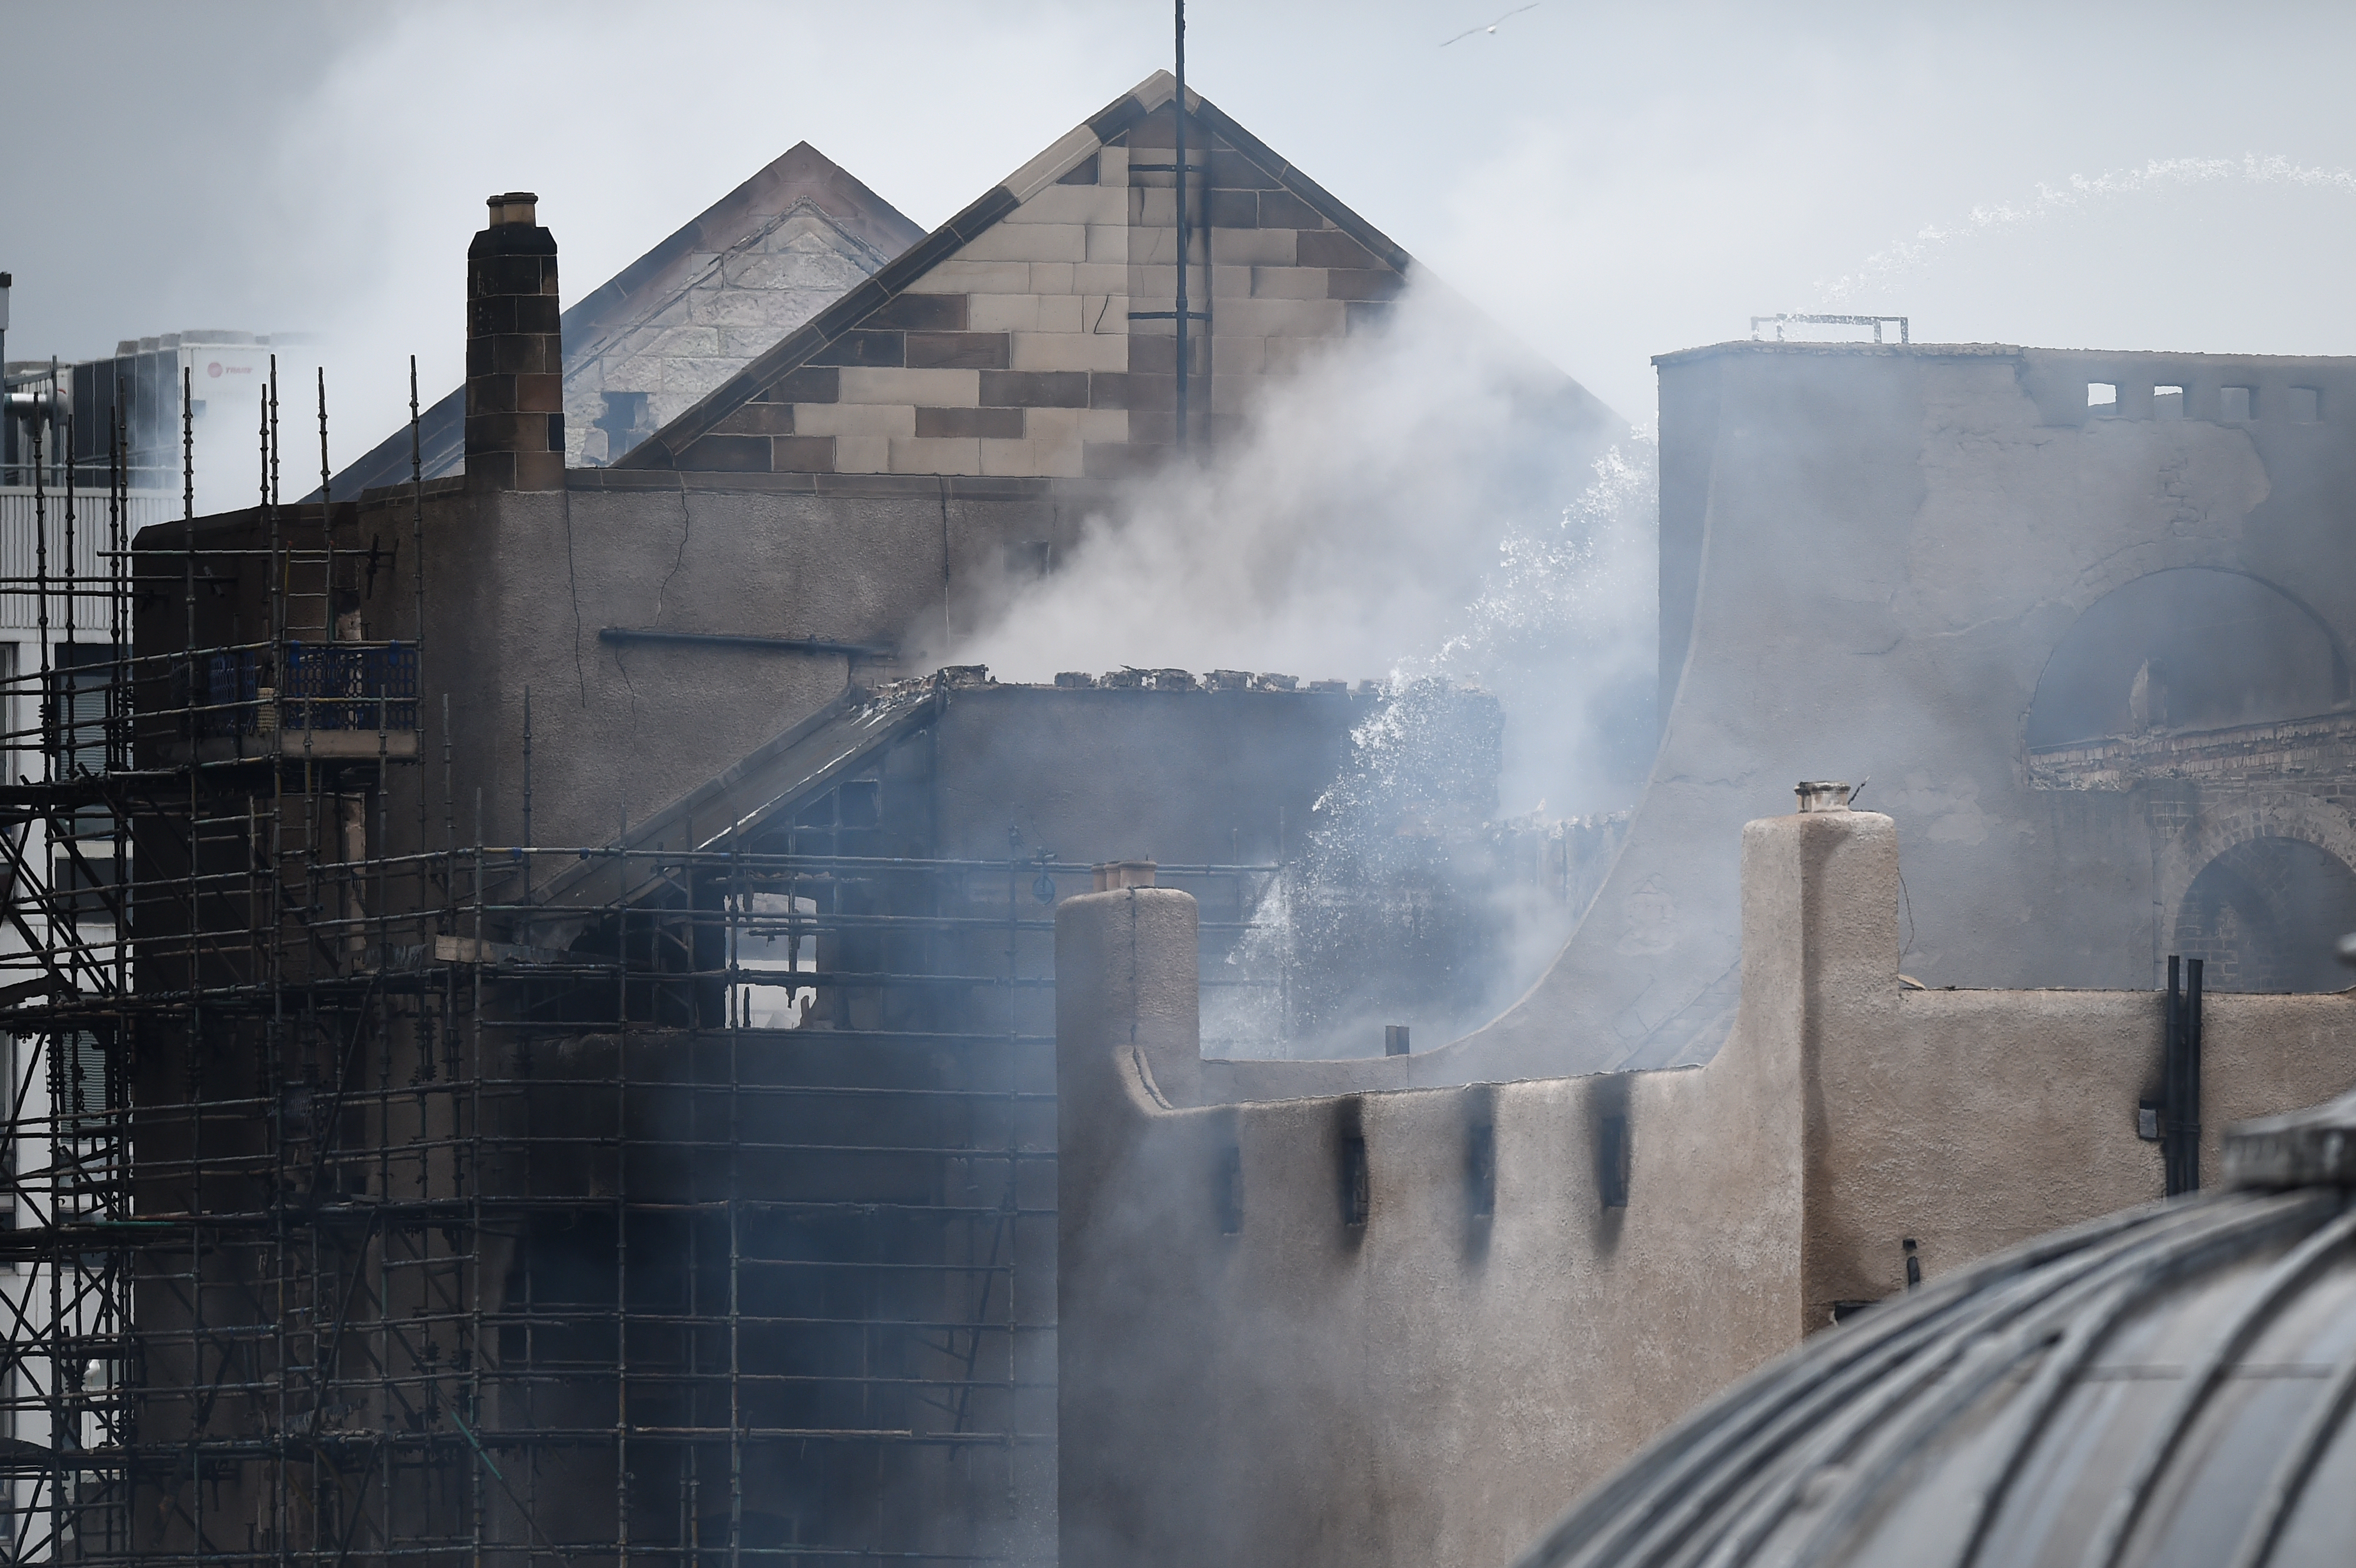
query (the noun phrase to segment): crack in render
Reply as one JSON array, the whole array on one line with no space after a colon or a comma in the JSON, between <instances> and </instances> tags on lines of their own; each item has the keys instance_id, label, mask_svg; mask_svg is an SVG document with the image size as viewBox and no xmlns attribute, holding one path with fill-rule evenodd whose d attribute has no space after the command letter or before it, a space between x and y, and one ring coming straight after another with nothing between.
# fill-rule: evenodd
<instances>
[{"instance_id":1,"label":"crack in render","mask_svg":"<svg viewBox=\"0 0 2356 1568\"><path fill-rule=\"evenodd\" d=\"M662 620L663 607L669 586L681 566L691 530L691 511L683 489L680 492L682 510L682 533L672 566L659 586L652 624L659 625Z\"/></svg>"}]
</instances>

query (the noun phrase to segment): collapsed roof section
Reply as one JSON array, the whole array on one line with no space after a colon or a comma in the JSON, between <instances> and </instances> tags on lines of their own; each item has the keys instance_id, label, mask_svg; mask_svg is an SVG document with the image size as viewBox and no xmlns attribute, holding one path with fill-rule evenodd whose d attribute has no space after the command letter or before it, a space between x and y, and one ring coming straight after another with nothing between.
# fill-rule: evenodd
<instances>
[{"instance_id":1,"label":"collapsed roof section","mask_svg":"<svg viewBox=\"0 0 2356 1568\"><path fill-rule=\"evenodd\" d=\"M611 463L924 237L922 229L809 144L800 142L562 314L567 466L602 466ZM431 478L464 472L463 388L439 400L423 415L420 431L424 476ZM402 429L334 477L334 494L341 499L411 479L411 441Z\"/></svg>"},{"instance_id":2,"label":"collapsed roof section","mask_svg":"<svg viewBox=\"0 0 2356 1568\"><path fill-rule=\"evenodd\" d=\"M973 475L1041 479L1118 477L1153 469L1177 438L1178 127L1173 78L1157 71L776 345L616 464L618 468L736 473ZM1189 440L1215 439L1240 426L1262 389L1344 340L1386 325L1415 264L1406 251L1207 101L1188 93L1187 231ZM1602 430L1618 422L1604 405L1549 368L1544 376L1568 425Z\"/></svg>"}]
</instances>

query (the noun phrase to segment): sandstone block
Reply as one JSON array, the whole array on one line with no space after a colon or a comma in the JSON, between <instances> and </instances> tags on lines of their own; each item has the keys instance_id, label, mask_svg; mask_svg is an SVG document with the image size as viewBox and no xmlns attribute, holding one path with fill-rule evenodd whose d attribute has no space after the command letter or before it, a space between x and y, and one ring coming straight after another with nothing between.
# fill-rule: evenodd
<instances>
[{"instance_id":1,"label":"sandstone block","mask_svg":"<svg viewBox=\"0 0 2356 1568\"><path fill-rule=\"evenodd\" d=\"M1253 298L1225 302L1221 311L1221 323L1237 335L1269 337L1344 336L1348 323L1343 302L1324 299L1305 300Z\"/></svg>"},{"instance_id":2,"label":"sandstone block","mask_svg":"<svg viewBox=\"0 0 2356 1568\"><path fill-rule=\"evenodd\" d=\"M1047 186L1001 221L1007 224L1125 224L1127 201L1123 190L1094 185L1055 185Z\"/></svg>"},{"instance_id":3,"label":"sandstone block","mask_svg":"<svg viewBox=\"0 0 2356 1568\"><path fill-rule=\"evenodd\" d=\"M972 406L977 402L981 371L969 368L916 368L847 367L841 370L839 396L842 403L899 403L939 407Z\"/></svg>"},{"instance_id":4,"label":"sandstone block","mask_svg":"<svg viewBox=\"0 0 2356 1568\"><path fill-rule=\"evenodd\" d=\"M1213 228L1208 235L1211 256L1215 263L1258 266L1290 266L1297 263L1299 232L1292 229L1269 229Z\"/></svg>"},{"instance_id":5,"label":"sandstone block","mask_svg":"<svg viewBox=\"0 0 2356 1568\"><path fill-rule=\"evenodd\" d=\"M1249 294L1257 298L1313 300L1329 298L1329 272L1323 268L1258 266L1250 269Z\"/></svg>"},{"instance_id":6,"label":"sandstone block","mask_svg":"<svg viewBox=\"0 0 2356 1568\"><path fill-rule=\"evenodd\" d=\"M1174 229L1176 216L1176 194L1174 187L1160 188L1133 186L1130 191L1129 216L1130 223L1135 227Z\"/></svg>"},{"instance_id":7,"label":"sandstone block","mask_svg":"<svg viewBox=\"0 0 2356 1568\"><path fill-rule=\"evenodd\" d=\"M969 325L973 331L997 333L1034 331L1039 329L1040 298L1032 294L988 294L969 296Z\"/></svg>"},{"instance_id":8,"label":"sandstone block","mask_svg":"<svg viewBox=\"0 0 2356 1568\"><path fill-rule=\"evenodd\" d=\"M916 409L905 403L861 403L842 402L829 404L805 404L793 406L795 434L863 437L915 436L916 432Z\"/></svg>"},{"instance_id":9,"label":"sandstone block","mask_svg":"<svg viewBox=\"0 0 2356 1568\"><path fill-rule=\"evenodd\" d=\"M1018 370L1123 370L1127 365L1127 336L1077 333L1030 333L1012 336L1012 368Z\"/></svg>"},{"instance_id":10,"label":"sandstone block","mask_svg":"<svg viewBox=\"0 0 2356 1568\"><path fill-rule=\"evenodd\" d=\"M966 260L953 257L941 262L907 285L904 292L914 293L1019 293L1031 292L1030 267L1025 261Z\"/></svg>"},{"instance_id":11,"label":"sandstone block","mask_svg":"<svg viewBox=\"0 0 2356 1568\"><path fill-rule=\"evenodd\" d=\"M981 473L993 475L1031 475L1037 473L1033 443L1028 440L1008 440L982 439L979 443Z\"/></svg>"},{"instance_id":12,"label":"sandstone block","mask_svg":"<svg viewBox=\"0 0 2356 1568\"><path fill-rule=\"evenodd\" d=\"M1129 260L1130 230L1125 222L1091 225L1087 228L1085 261L1124 263Z\"/></svg>"},{"instance_id":13,"label":"sandstone block","mask_svg":"<svg viewBox=\"0 0 2356 1568\"><path fill-rule=\"evenodd\" d=\"M841 437L835 440L835 471L841 473L884 473L889 470L890 438L877 437Z\"/></svg>"},{"instance_id":14,"label":"sandstone block","mask_svg":"<svg viewBox=\"0 0 2356 1568\"><path fill-rule=\"evenodd\" d=\"M1078 261L1086 259L1087 228L1077 224L1016 224L1002 222L979 235L951 259L971 261Z\"/></svg>"},{"instance_id":15,"label":"sandstone block","mask_svg":"<svg viewBox=\"0 0 2356 1568\"><path fill-rule=\"evenodd\" d=\"M899 474L948 475L979 475L981 471L979 441L975 439L933 438L893 438L890 443L889 472Z\"/></svg>"}]
</instances>

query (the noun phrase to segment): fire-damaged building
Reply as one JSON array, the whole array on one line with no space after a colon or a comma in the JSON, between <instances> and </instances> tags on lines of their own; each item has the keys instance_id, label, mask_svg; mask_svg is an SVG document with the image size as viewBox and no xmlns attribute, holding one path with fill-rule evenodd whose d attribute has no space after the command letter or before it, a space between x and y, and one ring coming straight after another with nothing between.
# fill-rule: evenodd
<instances>
[{"instance_id":1,"label":"fire-damaged building","mask_svg":"<svg viewBox=\"0 0 2356 1568\"><path fill-rule=\"evenodd\" d=\"M11 1346L18 1444L4 1456L21 1556L156 1561L665 1559L1044 1562L1056 1550L1054 908L1098 885L1190 886L1210 915L1203 976L1239 1051L1352 1001L1399 1019L1486 963L1479 882L1520 852L1492 845L1499 718L1482 693L1426 684L1411 699L1457 736L1447 783L1398 805L1401 829L1439 848L1349 867L1307 897L1328 924L1364 906L1365 937L1309 964L1267 933L1267 912L1367 720L1406 696L1337 674L1112 669L1021 686L937 664L979 613L1073 548L1084 523L1191 445L1198 460L1247 428L1254 401L1323 352L1379 335L1413 264L1398 247L1208 102L1189 97L1182 157L1174 82L1154 76L926 236L807 148L798 148L602 290L562 310L556 241L527 193L498 196L466 257L467 384L305 499L132 529L119 489L82 500L102 571L11 587L84 604L89 680L60 703L49 652L16 686L39 769L10 786L12 900L30 937L7 961L20 1213L8 1254L59 1307ZM1621 425L1575 382L1538 367L1528 397L1550 461L1575 472Z\"/></svg>"},{"instance_id":2,"label":"fire-damaged building","mask_svg":"<svg viewBox=\"0 0 2356 1568\"><path fill-rule=\"evenodd\" d=\"M118 484L95 578L8 588L94 605L67 681L48 654L14 683L29 769L4 787L16 1225L0 1250L54 1307L10 1341L5 1491L19 1557L167 1564L944 1562L1497 1562L1693 1402L1881 1297L2046 1227L2200 1182L2222 1117L2309 1103L2356 1071L2348 997L2200 993L2329 990L2302 933L2341 919L2356 832L2342 829L2344 363L1924 346L1718 345L1661 360L1660 752L1615 859L1542 866L1496 816L1500 710L1479 690L1244 669L1075 671L1028 685L950 661L970 630L1159 477L1243 437L1274 387L1389 327L1417 268L1405 251L1208 101L1157 73L928 234L804 145L567 311L535 197L505 192L466 254L466 383L306 498L133 529ZM1537 985L1495 1017L1464 1015L1498 971L1489 891L1525 877L1585 916ZM1320 836L1376 720L1413 724L1435 764L1341 856ZM1546 464L1575 475L1625 427L1572 380L1541 368L1516 392ZM1293 1061L1270 1040L1339 1023L1362 1056Z\"/></svg>"}]
</instances>

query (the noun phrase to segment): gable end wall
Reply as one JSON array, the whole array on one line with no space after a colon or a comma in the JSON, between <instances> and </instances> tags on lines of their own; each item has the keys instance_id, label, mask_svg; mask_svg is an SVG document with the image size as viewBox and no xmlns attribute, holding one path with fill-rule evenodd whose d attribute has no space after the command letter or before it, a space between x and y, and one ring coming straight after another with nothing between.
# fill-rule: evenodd
<instances>
[{"instance_id":1,"label":"gable end wall","mask_svg":"<svg viewBox=\"0 0 2356 1568\"><path fill-rule=\"evenodd\" d=\"M1125 476L1156 468L1175 441L1175 116L1169 101L1147 111L1131 96L1116 104L810 323L626 463L695 472L980 475L1051 479ZM1191 434L1197 443L1235 438L1265 389L1344 338L1379 327L1406 281L1407 255L1205 103L1189 120L1189 161L1201 170L1190 218L1189 311L1208 316L1190 337Z\"/></svg>"}]
</instances>

